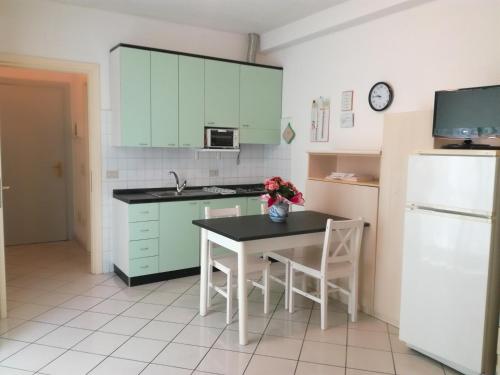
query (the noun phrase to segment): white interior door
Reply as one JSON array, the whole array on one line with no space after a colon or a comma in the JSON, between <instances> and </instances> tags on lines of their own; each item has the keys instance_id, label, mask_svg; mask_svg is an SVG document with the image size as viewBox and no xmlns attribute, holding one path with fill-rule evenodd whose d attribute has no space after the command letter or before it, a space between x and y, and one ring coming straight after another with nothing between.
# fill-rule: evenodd
<instances>
[{"instance_id":1,"label":"white interior door","mask_svg":"<svg viewBox=\"0 0 500 375\"><path fill-rule=\"evenodd\" d=\"M6 245L59 241L68 239L67 222L67 196L65 154L65 122L66 118L65 99L66 92L63 87L49 86L0 84L0 114L2 118L2 129L1 133L3 181L11 189L4 191L4 228Z\"/></svg>"}]
</instances>

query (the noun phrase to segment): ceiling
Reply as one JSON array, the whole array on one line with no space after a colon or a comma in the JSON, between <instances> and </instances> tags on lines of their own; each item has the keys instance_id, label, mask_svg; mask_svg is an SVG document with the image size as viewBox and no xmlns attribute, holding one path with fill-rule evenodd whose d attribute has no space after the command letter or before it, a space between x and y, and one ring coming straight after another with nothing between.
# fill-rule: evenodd
<instances>
[{"instance_id":1,"label":"ceiling","mask_svg":"<svg viewBox=\"0 0 500 375\"><path fill-rule=\"evenodd\" d=\"M255 32L260 33L273 29L330 7L337 5L348 0L54 0L59 2L69 4L158 19L171 22L185 24L218 30L241 33Z\"/></svg>"}]
</instances>

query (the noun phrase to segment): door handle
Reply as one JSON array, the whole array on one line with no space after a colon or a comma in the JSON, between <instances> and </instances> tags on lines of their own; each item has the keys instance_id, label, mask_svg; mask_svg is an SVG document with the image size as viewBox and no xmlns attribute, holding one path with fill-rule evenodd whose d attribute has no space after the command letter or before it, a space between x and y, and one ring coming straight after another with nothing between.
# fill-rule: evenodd
<instances>
[{"instance_id":1,"label":"door handle","mask_svg":"<svg viewBox=\"0 0 500 375\"><path fill-rule=\"evenodd\" d=\"M10 190L10 186L3 186L2 185L1 190Z\"/></svg>"},{"instance_id":2,"label":"door handle","mask_svg":"<svg viewBox=\"0 0 500 375\"><path fill-rule=\"evenodd\" d=\"M52 168L55 170L55 175L60 178L63 177L63 165L61 161L59 161L55 164L54 164Z\"/></svg>"}]
</instances>

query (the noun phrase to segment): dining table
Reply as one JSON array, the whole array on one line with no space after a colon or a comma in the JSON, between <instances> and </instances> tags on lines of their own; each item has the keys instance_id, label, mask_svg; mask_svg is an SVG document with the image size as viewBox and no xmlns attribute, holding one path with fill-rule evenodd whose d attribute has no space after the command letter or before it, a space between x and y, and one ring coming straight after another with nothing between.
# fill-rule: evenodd
<instances>
[{"instance_id":1,"label":"dining table","mask_svg":"<svg viewBox=\"0 0 500 375\"><path fill-rule=\"evenodd\" d=\"M223 247L237 254L238 273L237 271L238 305L239 345L248 345L248 334L247 323L248 317L247 284L246 280L247 260L248 255L293 248L299 248L323 244L327 220L332 219L337 221L350 219L319 212L307 210L289 213L287 220L281 223L271 221L268 215L253 215L233 217L193 220L193 224L201 228L200 263L200 316L206 316L208 308L207 304L208 286L208 254L209 242Z\"/></svg>"}]
</instances>

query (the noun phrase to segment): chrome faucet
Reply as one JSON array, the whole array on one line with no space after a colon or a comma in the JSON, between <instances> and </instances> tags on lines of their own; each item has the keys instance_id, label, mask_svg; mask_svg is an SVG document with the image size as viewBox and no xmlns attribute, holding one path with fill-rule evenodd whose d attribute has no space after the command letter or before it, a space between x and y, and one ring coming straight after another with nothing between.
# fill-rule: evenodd
<instances>
[{"instance_id":1,"label":"chrome faucet","mask_svg":"<svg viewBox=\"0 0 500 375\"><path fill-rule=\"evenodd\" d=\"M179 178L176 172L174 171L169 171L169 174L171 174L174 176L176 183L176 189L178 194L181 194L182 192L185 188L187 184L187 180L186 180L181 184L183 185L179 185Z\"/></svg>"}]
</instances>

